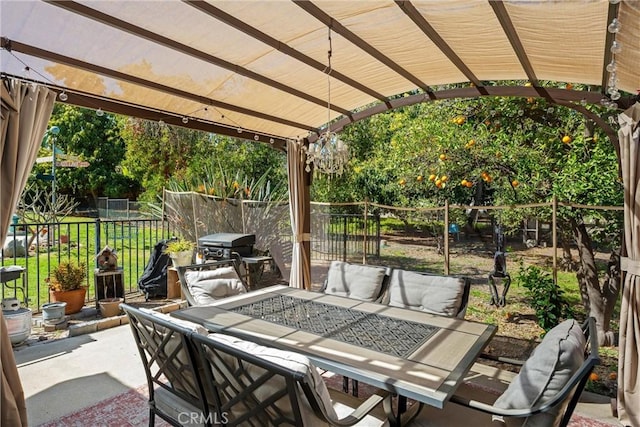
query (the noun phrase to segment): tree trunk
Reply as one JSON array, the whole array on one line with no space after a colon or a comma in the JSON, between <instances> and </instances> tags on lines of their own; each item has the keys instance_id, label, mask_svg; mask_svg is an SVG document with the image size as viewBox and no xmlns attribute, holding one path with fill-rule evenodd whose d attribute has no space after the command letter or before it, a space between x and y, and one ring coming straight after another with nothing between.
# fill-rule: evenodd
<instances>
[{"instance_id":1,"label":"tree trunk","mask_svg":"<svg viewBox=\"0 0 640 427\"><path fill-rule=\"evenodd\" d=\"M610 268L604 286L600 285L591 239L583 222L572 219L571 224L574 232L579 255L579 264L577 272L577 277L586 311L590 316L595 317L599 343L603 346L609 346L614 344L614 335L609 329L613 310L619 289L619 274L617 280L612 278L616 271L616 259L610 259ZM619 257L617 263L619 272Z\"/></svg>"}]
</instances>

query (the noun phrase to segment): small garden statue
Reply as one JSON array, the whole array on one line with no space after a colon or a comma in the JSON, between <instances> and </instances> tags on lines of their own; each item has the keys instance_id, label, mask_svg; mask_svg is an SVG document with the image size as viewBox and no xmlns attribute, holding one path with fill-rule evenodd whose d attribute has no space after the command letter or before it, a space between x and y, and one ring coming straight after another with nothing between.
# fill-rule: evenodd
<instances>
[{"instance_id":1,"label":"small garden statue","mask_svg":"<svg viewBox=\"0 0 640 427\"><path fill-rule=\"evenodd\" d=\"M116 270L117 266L117 260L116 251L108 246L106 246L96 255L99 271L107 271Z\"/></svg>"}]
</instances>

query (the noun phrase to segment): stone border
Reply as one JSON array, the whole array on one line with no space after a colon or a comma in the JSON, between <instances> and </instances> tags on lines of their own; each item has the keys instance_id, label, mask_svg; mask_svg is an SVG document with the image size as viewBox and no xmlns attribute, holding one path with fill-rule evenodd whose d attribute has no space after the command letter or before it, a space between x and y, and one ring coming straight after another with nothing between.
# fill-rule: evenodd
<instances>
[{"instance_id":1,"label":"stone border","mask_svg":"<svg viewBox=\"0 0 640 427\"><path fill-rule=\"evenodd\" d=\"M70 337L78 336L95 332L127 324L129 323L129 319L126 314L105 318L99 318L99 310L92 307L84 306L81 312L71 315L65 316L65 320L57 324L45 324L41 316L34 316L32 319L32 326L31 335L24 341L18 345L13 347L14 352L32 346L51 342ZM153 310L165 313L169 313L188 306L187 302L183 300L178 300L164 305L151 308ZM34 328L42 329L42 332L34 331Z\"/></svg>"}]
</instances>

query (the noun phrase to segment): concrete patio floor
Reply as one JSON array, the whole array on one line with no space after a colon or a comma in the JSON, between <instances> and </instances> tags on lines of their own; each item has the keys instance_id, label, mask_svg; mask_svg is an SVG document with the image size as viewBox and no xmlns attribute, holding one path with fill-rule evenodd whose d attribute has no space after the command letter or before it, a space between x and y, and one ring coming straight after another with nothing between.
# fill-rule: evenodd
<instances>
[{"instance_id":1,"label":"concrete patio floor","mask_svg":"<svg viewBox=\"0 0 640 427\"><path fill-rule=\"evenodd\" d=\"M90 333L31 345L15 349L15 356L26 397L29 425L36 426L55 420L67 414L95 404L118 394L137 388L147 383L143 368L128 325L122 325ZM609 398L589 393L585 393L575 413L599 422L592 425L620 425L612 415ZM77 425L83 425L79 418ZM146 412L147 407L139 409Z\"/></svg>"}]
</instances>

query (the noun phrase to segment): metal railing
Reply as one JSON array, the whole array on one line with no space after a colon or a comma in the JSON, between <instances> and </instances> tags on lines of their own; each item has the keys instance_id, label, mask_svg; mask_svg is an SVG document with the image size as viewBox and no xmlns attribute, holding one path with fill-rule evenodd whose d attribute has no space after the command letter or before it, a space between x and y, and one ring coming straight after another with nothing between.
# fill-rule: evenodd
<instances>
[{"instance_id":1,"label":"metal railing","mask_svg":"<svg viewBox=\"0 0 640 427\"><path fill-rule=\"evenodd\" d=\"M72 260L87 266L86 284L88 301L95 300L96 296L95 282L96 254L106 246L115 250L118 258L118 267L122 267L124 275L123 282L125 293L130 293L138 290L137 281L144 271L156 243L169 237L169 226L165 221L154 219L108 220L97 220L56 223L34 223L12 224L3 248L0 266L4 267L16 265L24 269L20 279L2 285L2 298L15 297L32 309L39 310L41 305L49 301L48 278L51 272L61 261Z\"/></svg>"},{"instance_id":2,"label":"metal railing","mask_svg":"<svg viewBox=\"0 0 640 427\"><path fill-rule=\"evenodd\" d=\"M362 255L380 257L380 215L368 215L365 222L363 214L323 214L319 213L314 216L311 245L313 259L332 260L340 259L346 261L348 257Z\"/></svg>"}]
</instances>

